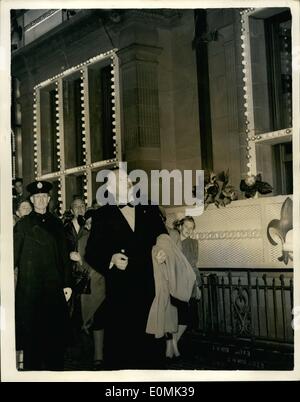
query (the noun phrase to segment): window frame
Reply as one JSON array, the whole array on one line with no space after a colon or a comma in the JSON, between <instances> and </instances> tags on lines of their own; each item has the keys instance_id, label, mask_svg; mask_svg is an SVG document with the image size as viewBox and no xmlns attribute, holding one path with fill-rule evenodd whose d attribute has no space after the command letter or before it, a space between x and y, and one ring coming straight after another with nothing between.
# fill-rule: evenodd
<instances>
[{"instance_id":1,"label":"window frame","mask_svg":"<svg viewBox=\"0 0 300 402\"><path fill-rule=\"evenodd\" d=\"M256 130L254 116L253 91L251 61L251 39L249 18L254 16L262 18L268 18L265 12L269 9L259 8L248 8L240 11L241 21L241 47L242 67L244 86L243 84L244 98L245 133L246 134L247 148L247 175L257 175L257 168L256 145L259 144L263 144L272 145L289 141L292 141L293 127L287 127L283 129L256 134ZM282 12L282 11L277 10L278 15ZM293 89L292 97L294 98L294 87ZM261 16L263 12L265 16ZM273 14L276 15L276 10Z\"/></svg>"},{"instance_id":2,"label":"window frame","mask_svg":"<svg viewBox=\"0 0 300 402\"><path fill-rule=\"evenodd\" d=\"M58 181L58 197L59 209L61 213L65 211L67 207L66 202L66 179L69 175L76 174L83 174L84 186L84 198L87 205L91 205L92 201L92 172L106 166L110 167L121 161L122 157L121 132L120 88L119 71L119 59L117 53L117 48L112 50L98 55L38 84L34 88L33 119L34 154L35 180L43 180ZM88 76L89 72L88 67L93 64L98 63L110 59L111 71L112 117L112 130L114 153L113 159L100 160L95 162L91 162L91 141L90 124L89 101L89 81ZM81 82L82 132L82 136L84 156L84 164L66 169L65 166L65 147L63 101L63 79L69 75L78 72L79 70ZM41 133L41 114L40 91L44 88L53 83L55 84L56 96L56 148L58 163L58 171L42 174Z\"/></svg>"}]
</instances>

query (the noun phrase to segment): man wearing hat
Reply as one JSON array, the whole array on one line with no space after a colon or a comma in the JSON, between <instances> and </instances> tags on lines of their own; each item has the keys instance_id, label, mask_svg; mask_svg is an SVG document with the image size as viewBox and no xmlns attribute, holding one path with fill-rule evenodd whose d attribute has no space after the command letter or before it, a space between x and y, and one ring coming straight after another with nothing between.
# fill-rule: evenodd
<instances>
[{"instance_id":1,"label":"man wearing hat","mask_svg":"<svg viewBox=\"0 0 300 402\"><path fill-rule=\"evenodd\" d=\"M69 316L67 302L71 295L71 272L63 226L60 220L47 210L50 199L49 193L52 188L52 184L45 181L38 181L29 184L27 187L33 207L33 212L19 220L14 228L14 264L18 269L18 277L15 302L16 312L16 342L17 350L23 350L24 370L63 370L64 356L69 327Z\"/></svg>"}]
</instances>

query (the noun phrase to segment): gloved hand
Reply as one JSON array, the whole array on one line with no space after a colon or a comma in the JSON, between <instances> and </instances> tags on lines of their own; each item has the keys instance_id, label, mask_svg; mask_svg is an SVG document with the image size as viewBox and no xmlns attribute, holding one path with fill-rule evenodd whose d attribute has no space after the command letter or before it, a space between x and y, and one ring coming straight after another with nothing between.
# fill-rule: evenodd
<instances>
[{"instance_id":1,"label":"gloved hand","mask_svg":"<svg viewBox=\"0 0 300 402\"><path fill-rule=\"evenodd\" d=\"M121 270L125 270L128 264L128 258L125 254L121 253L117 253L112 256L111 263L117 267L117 268Z\"/></svg>"},{"instance_id":2,"label":"gloved hand","mask_svg":"<svg viewBox=\"0 0 300 402\"><path fill-rule=\"evenodd\" d=\"M66 301L67 303L70 299L72 294L72 289L69 287L63 289Z\"/></svg>"},{"instance_id":3,"label":"gloved hand","mask_svg":"<svg viewBox=\"0 0 300 402\"><path fill-rule=\"evenodd\" d=\"M77 251L73 251L71 252L70 253L70 259L75 262L79 262L82 266L82 259L80 255Z\"/></svg>"},{"instance_id":4,"label":"gloved hand","mask_svg":"<svg viewBox=\"0 0 300 402\"><path fill-rule=\"evenodd\" d=\"M156 256L157 262L160 264L164 263L166 260L167 256L165 252L163 251L165 250L159 250Z\"/></svg>"}]
</instances>

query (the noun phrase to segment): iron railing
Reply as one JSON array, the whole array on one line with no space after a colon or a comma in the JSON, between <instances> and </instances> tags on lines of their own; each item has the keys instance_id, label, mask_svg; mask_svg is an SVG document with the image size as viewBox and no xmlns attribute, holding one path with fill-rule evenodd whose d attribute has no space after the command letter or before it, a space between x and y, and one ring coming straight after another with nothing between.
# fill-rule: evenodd
<instances>
[{"instance_id":1,"label":"iron railing","mask_svg":"<svg viewBox=\"0 0 300 402\"><path fill-rule=\"evenodd\" d=\"M293 344L292 314L293 300L293 269L250 270L246 269L201 269L201 287L202 297L198 304L199 322L199 331L205 336L224 336L236 339L263 340L279 343Z\"/></svg>"}]
</instances>

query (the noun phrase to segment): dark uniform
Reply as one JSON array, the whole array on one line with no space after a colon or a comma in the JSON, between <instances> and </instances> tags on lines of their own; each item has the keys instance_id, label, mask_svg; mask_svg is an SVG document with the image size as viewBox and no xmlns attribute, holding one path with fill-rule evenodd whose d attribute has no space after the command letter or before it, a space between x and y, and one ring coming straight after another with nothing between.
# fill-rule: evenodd
<instances>
[{"instance_id":1,"label":"dark uniform","mask_svg":"<svg viewBox=\"0 0 300 402\"><path fill-rule=\"evenodd\" d=\"M60 220L49 212L42 214L32 212L18 221L14 228L14 266L19 268L15 299L16 327L16 342L17 350L24 350L24 370L59 370L63 369L64 352L68 336L69 320L68 308L63 289L69 287L71 283L71 273L63 226ZM30 194L40 193L49 191L51 184L46 182L37 182L28 186Z\"/></svg>"}]
</instances>

